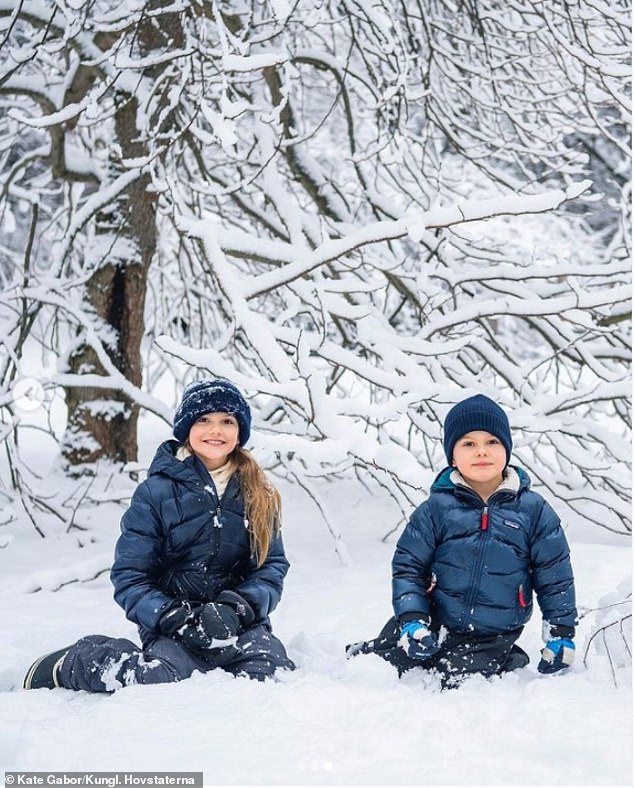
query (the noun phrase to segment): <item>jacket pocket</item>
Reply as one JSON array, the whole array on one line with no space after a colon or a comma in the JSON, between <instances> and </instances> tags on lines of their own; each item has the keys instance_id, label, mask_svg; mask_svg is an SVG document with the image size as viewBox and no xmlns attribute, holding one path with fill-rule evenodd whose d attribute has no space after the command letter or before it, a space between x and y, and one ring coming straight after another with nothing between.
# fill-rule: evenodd
<instances>
[{"instance_id":1,"label":"jacket pocket","mask_svg":"<svg viewBox=\"0 0 634 788\"><path fill-rule=\"evenodd\" d=\"M518 586L516 594L516 604L515 608L517 625L524 625L528 620L532 613L532 589L529 584L523 583Z\"/></svg>"}]
</instances>

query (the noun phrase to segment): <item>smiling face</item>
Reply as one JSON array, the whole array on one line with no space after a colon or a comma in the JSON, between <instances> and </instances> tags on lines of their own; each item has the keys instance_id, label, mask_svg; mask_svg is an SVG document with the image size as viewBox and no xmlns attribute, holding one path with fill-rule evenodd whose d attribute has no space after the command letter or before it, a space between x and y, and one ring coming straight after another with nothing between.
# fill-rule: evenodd
<instances>
[{"instance_id":1,"label":"smiling face","mask_svg":"<svg viewBox=\"0 0 634 788\"><path fill-rule=\"evenodd\" d=\"M212 412L198 418L191 427L188 438L189 446L192 452L198 456L208 470L214 470L225 464L229 456L234 450L238 444L239 438L239 426L235 417L228 413Z\"/></svg>"},{"instance_id":2,"label":"smiling face","mask_svg":"<svg viewBox=\"0 0 634 788\"><path fill-rule=\"evenodd\" d=\"M472 431L461 437L456 443L453 449L453 463L467 483L486 501L491 493L499 486L503 478L503 471L507 464L506 449L498 438L486 431Z\"/></svg>"}]
</instances>

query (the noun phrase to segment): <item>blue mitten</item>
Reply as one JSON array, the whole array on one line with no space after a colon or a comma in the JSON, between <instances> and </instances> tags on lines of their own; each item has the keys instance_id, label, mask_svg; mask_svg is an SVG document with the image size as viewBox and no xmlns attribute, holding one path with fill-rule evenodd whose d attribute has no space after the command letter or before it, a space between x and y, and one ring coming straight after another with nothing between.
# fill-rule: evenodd
<instances>
[{"instance_id":1,"label":"blue mitten","mask_svg":"<svg viewBox=\"0 0 634 788\"><path fill-rule=\"evenodd\" d=\"M435 655L440 649L436 636L430 630L426 622L419 620L413 620L405 623L401 628L398 644L406 653L410 657L415 659L426 660Z\"/></svg>"},{"instance_id":2,"label":"blue mitten","mask_svg":"<svg viewBox=\"0 0 634 788\"><path fill-rule=\"evenodd\" d=\"M551 674L567 668L571 666L574 660L575 650L575 646L572 640L568 638L557 638L549 641L541 652L541 659L538 665L538 671L543 674Z\"/></svg>"}]
</instances>

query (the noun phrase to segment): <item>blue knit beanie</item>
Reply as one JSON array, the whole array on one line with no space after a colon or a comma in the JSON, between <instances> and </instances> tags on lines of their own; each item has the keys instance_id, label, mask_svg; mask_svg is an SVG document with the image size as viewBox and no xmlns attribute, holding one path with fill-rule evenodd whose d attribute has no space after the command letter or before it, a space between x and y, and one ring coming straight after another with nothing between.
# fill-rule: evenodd
<instances>
[{"instance_id":1,"label":"blue knit beanie","mask_svg":"<svg viewBox=\"0 0 634 788\"><path fill-rule=\"evenodd\" d=\"M483 395L479 394L457 403L447 414L444 425L444 438L443 443L447 462L451 465L454 446L459 439L466 434L473 431L487 431L499 439L506 450L507 464L510 460L512 449L512 440L509 422L505 413L494 401Z\"/></svg>"},{"instance_id":2,"label":"blue knit beanie","mask_svg":"<svg viewBox=\"0 0 634 788\"><path fill-rule=\"evenodd\" d=\"M185 389L180 403L174 417L173 434L181 444L187 440L191 427L198 418L208 413L218 412L229 413L236 417L239 427L239 446L244 446L250 437L251 415L249 405L241 393L234 384L225 379L209 379L189 384Z\"/></svg>"}]
</instances>

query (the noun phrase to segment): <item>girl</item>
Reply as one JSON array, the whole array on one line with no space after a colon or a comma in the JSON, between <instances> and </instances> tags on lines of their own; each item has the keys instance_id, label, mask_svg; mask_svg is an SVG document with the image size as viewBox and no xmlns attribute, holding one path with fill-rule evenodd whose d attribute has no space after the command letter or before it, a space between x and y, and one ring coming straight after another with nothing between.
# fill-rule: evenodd
<instances>
[{"instance_id":1,"label":"girl","mask_svg":"<svg viewBox=\"0 0 634 788\"><path fill-rule=\"evenodd\" d=\"M495 402L480 394L458 403L449 411L444 424L444 447L448 465L434 480L429 499L417 508L399 539L392 563L392 598L394 615L374 641L356 643L347 648L348 657L360 653L377 653L397 667L399 674L414 667L433 668L439 672L444 686L453 686L468 674L494 675L525 666L530 659L515 642L533 611L533 591L542 612L544 643L537 671L551 674L572 665L576 619L574 583L567 542L557 514L539 494L530 490L530 477L520 468L509 465L512 448L511 430L506 414Z\"/></svg>"},{"instance_id":2,"label":"girl","mask_svg":"<svg viewBox=\"0 0 634 788\"><path fill-rule=\"evenodd\" d=\"M26 689L63 687L94 692L108 692L130 684L150 684L183 680L197 670L204 672L219 667L234 674L261 680L271 676L277 668L295 668L281 643L272 633L268 616L278 603L288 566L280 533L281 498L253 457L243 448L250 435L251 415L247 401L231 382L222 379L201 381L188 385L175 415L173 429L175 439L160 444L145 480L138 487L122 520L111 573L115 599L139 629L142 649L126 639L92 635L35 661L23 682Z\"/></svg>"}]
</instances>

